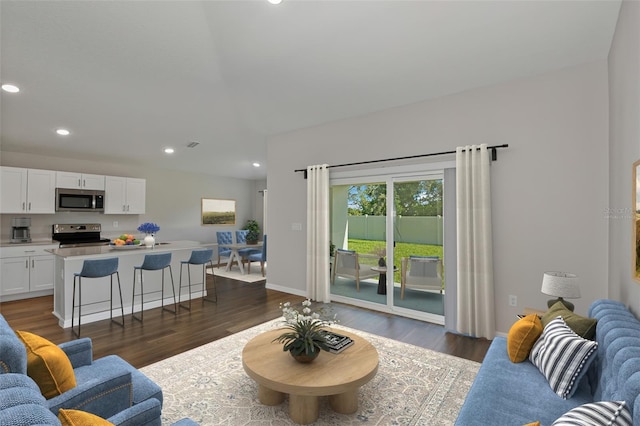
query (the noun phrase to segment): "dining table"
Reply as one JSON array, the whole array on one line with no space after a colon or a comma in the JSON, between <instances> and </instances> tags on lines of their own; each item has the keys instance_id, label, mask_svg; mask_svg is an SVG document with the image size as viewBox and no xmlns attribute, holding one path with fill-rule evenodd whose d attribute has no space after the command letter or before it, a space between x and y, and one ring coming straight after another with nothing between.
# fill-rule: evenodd
<instances>
[{"instance_id":1,"label":"dining table","mask_svg":"<svg viewBox=\"0 0 640 426\"><path fill-rule=\"evenodd\" d=\"M241 274L243 275L245 274L245 270L242 262L242 258L239 253L239 250L246 249L255 249L256 252L261 251L263 243L259 242L255 244L240 243L218 244L218 246L222 248L226 248L231 250L225 269L225 271L229 271L234 260L236 261L239 267Z\"/></svg>"}]
</instances>

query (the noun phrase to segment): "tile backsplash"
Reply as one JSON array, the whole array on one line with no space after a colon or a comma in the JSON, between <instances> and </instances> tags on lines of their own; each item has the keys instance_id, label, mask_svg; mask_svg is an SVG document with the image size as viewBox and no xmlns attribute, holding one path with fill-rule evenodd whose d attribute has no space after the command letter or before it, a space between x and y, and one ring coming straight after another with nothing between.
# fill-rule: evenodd
<instances>
[{"instance_id":1,"label":"tile backsplash","mask_svg":"<svg viewBox=\"0 0 640 426\"><path fill-rule=\"evenodd\" d=\"M86 212L61 212L54 214L0 214L0 240L7 240L11 238L11 222L13 217L27 217L31 218L31 236L32 240L41 240L51 238L52 224L65 223L99 223L102 227L102 235L107 238L113 237L125 232L137 234L137 228L140 222L140 215L105 215L100 213ZM117 223L117 227L113 226Z\"/></svg>"}]
</instances>

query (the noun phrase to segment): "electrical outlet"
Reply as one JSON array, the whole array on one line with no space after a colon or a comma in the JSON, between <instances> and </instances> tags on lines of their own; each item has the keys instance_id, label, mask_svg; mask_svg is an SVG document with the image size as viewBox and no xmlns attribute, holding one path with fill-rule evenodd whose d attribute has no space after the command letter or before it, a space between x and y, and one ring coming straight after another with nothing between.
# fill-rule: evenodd
<instances>
[{"instance_id":1,"label":"electrical outlet","mask_svg":"<svg viewBox=\"0 0 640 426\"><path fill-rule=\"evenodd\" d=\"M119 224L118 221L113 221L113 228L118 228Z\"/></svg>"},{"instance_id":2,"label":"electrical outlet","mask_svg":"<svg viewBox=\"0 0 640 426\"><path fill-rule=\"evenodd\" d=\"M516 307L517 305L517 296L515 295L509 295L509 305L513 307Z\"/></svg>"}]
</instances>

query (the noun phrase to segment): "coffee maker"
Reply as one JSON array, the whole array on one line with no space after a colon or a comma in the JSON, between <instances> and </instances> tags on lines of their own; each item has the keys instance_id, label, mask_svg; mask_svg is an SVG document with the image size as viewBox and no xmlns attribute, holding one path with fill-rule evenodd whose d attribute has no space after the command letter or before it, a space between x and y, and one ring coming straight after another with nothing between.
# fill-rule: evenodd
<instances>
[{"instance_id":1,"label":"coffee maker","mask_svg":"<svg viewBox=\"0 0 640 426\"><path fill-rule=\"evenodd\" d=\"M22 218L12 218L11 243L31 243L30 229L31 223L31 218L20 217Z\"/></svg>"}]
</instances>

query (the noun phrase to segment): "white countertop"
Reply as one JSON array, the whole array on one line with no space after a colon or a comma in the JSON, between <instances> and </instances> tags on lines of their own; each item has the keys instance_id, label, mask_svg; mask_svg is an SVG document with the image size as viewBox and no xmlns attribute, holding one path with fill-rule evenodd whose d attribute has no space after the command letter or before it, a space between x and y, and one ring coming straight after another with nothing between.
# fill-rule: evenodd
<instances>
[{"instance_id":1,"label":"white countertop","mask_svg":"<svg viewBox=\"0 0 640 426\"><path fill-rule=\"evenodd\" d=\"M122 256L164 252L189 249L193 249L216 246L216 243L204 243L196 241L171 241L156 246L152 248L148 248L144 246L137 246L131 249L116 249L109 245L69 248L59 248L45 250L55 255L66 258L71 257L95 257Z\"/></svg>"},{"instance_id":2,"label":"white countertop","mask_svg":"<svg viewBox=\"0 0 640 426\"><path fill-rule=\"evenodd\" d=\"M27 246L44 245L59 244L58 241L55 241L50 238L41 238L37 239L33 238L31 242L27 243L11 243L10 240L0 240L0 247L6 247Z\"/></svg>"}]
</instances>

